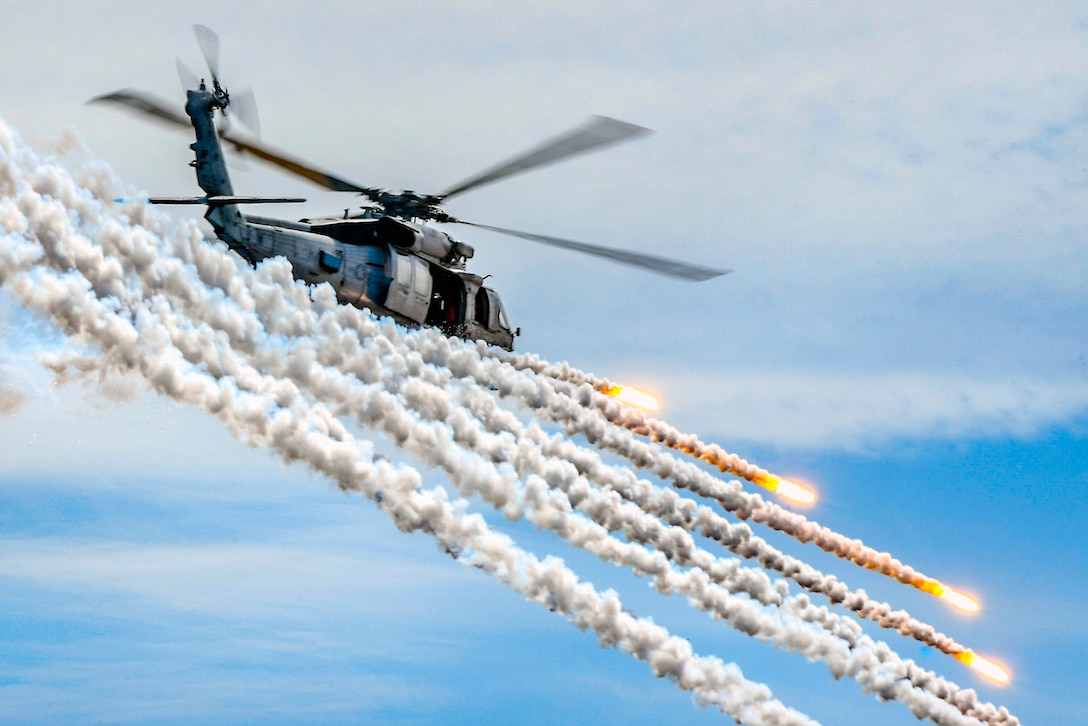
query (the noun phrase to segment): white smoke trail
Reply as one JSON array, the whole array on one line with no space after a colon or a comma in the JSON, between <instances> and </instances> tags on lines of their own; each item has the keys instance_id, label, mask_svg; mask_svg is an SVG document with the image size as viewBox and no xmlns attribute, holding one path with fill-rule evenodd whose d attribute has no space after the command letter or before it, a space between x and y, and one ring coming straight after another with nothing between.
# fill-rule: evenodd
<instances>
[{"instance_id":1,"label":"white smoke trail","mask_svg":"<svg viewBox=\"0 0 1088 726\"><path fill-rule=\"evenodd\" d=\"M125 287L123 264L94 254L95 245L73 228L63 206L22 185L14 191L24 217L8 227L0 243L0 279L27 305L46 312L70 337L99 346L101 358L67 358L73 364L138 371L160 393L211 411L250 443L271 445L286 461L304 461L346 489L357 490L379 501L401 529L429 531L447 551L480 568L531 598L561 611L580 628L593 628L605 645L615 645L649 664L657 675L670 677L702 702L715 705L742 723L813 724L811 720L773 700L767 687L744 680L736 666L693 654L690 645L656 625L625 613L615 593L598 593L553 557L540 561L488 527L481 517L461 513L447 501L444 490L420 491L417 472L360 459L361 449L327 408L308 402L296 386L240 364L221 329L180 316L165 293L144 301ZM92 281L74 271L61 273L37 263L51 260L63 269L70 261L101 274ZM58 174L51 179L50 196L79 204ZM0 125L0 148L10 158L14 145ZM94 219L108 225L107 236L118 231L106 220ZM139 230L126 241L139 243ZM99 290L109 290L110 297L99 297ZM1 164L10 175L13 164Z\"/></svg>"},{"instance_id":2,"label":"white smoke trail","mask_svg":"<svg viewBox=\"0 0 1088 726\"><path fill-rule=\"evenodd\" d=\"M335 370L322 370L310 365L317 348L328 351L327 341L303 338L304 349L288 351L279 363L281 367L295 370L295 378L307 378L304 388L320 397L340 402L343 407L371 414L363 420L366 425L398 437L398 444L429 463L443 466L455 481L464 485L467 475L471 491L481 493L494 504L523 507L517 503L518 495L507 486L503 491L502 474L492 471L489 480L479 472L479 462L467 471L461 469L465 462L441 436L444 432L420 426L403 414L398 403L383 391L345 388L342 374ZM646 551L608 539L603 532L594 532L565 517L569 504L552 497L550 509L542 506L546 497L541 486L529 495L535 502L533 521L539 525L558 529L570 528L564 534L604 558L643 571L657 572L658 586L663 592L679 590L702 602L703 608L712 608L720 617L736 619L744 631L790 646L797 630L787 630L753 610L715 597L706 580L675 577L662 557L646 557ZM225 361L224 356L232 350L207 352L210 340L174 337L188 360L200 360L213 372L238 375L235 366ZM405 378L406 387L416 387L413 398L425 405L441 399L441 390L421 391L417 377ZM172 331L179 325L162 306L157 311L161 324ZM318 375L333 376L335 385L319 379ZM359 400L359 393L366 393L365 398Z\"/></svg>"},{"instance_id":3,"label":"white smoke trail","mask_svg":"<svg viewBox=\"0 0 1088 726\"><path fill-rule=\"evenodd\" d=\"M264 296L265 302L274 301L280 303L289 297L288 294L293 283L287 283L286 270L280 269L279 271L281 278L279 285L274 285L271 290L272 294ZM759 593L749 587L744 590L758 598L761 602L770 602L779 598L773 594ZM327 341L324 341L318 346L323 353L332 350L338 350L338 345L326 345ZM277 308L273 312L273 314L265 316L278 320L284 320L284 315L274 314L282 311ZM297 326L298 322L297 318L292 318L286 327L290 333L290 328ZM305 335L314 335L316 332L313 325L306 326ZM705 569L712 574L714 571L713 566L708 567L704 566ZM420 374L421 370L417 370L413 373L416 377ZM755 575L748 573L748 577L755 577L758 579ZM358 339L352 334L350 338L354 340ZM156 280L160 279L161 275L156 274ZM568 451L567 456L573 455L573 452ZM675 553L666 551L673 557ZM691 548L690 540L686 547ZM354 360L358 361L360 357L356 356ZM720 578L716 581L723 582ZM521 472L522 476L527 472ZM387 403L386 408L390 407ZM352 359L349 355L348 359ZM424 397L424 400L429 397ZM762 579L765 583L765 578ZM285 283L287 288L285 290Z\"/></svg>"},{"instance_id":4,"label":"white smoke trail","mask_svg":"<svg viewBox=\"0 0 1088 726\"><path fill-rule=\"evenodd\" d=\"M17 411L21 406L24 399L22 394L17 390L17 386L11 380L9 376L0 371L0 415L8 415Z\"/></svg>"},{"instance_id":5,"label":"white smoke trail","mask_svg":"<svg viewBox=\"0 0 1088 726\"><path fill-rule=\"evenodd\" d=\"M309 364L313 359L315 352L307 348L301 362L293 357L287 367L298 366L298 371L309 370ZM331 397L335 400L341 401L344 406L350 408L346 401L350 396L350 391L337 389L337 392ZM314 346L320 349L321 352L338 349L335 344L330 345L328 339L323 339L319 341L314 341ZM422 374L427 372L427 369L419 367L418 360L411 371L411 377L405 380L415 380ZM426 438L426 443L422 450L416 452L422 459L427 460L426 452L434 443L430 438ZM270 299L281 301L286 298L283 296L291 291L281 289ZM407 431L411 424L410 422L407 423L398 423L393 427L398 431ZM436 399L436 392L418 398L425 403ZM395 410L396 405L387 403L378 408L386 410ZM294 327L300 322L301 318L296 315L291 321L289 327ZM311 324L307 326L306 336L314 335L314 330L315 326ZM283 283L289 286L292 284L286 274L282 274L283 282ZM407 337L413 337L427 334L423 333L410 333ZM499 496L505 500L513 497L509 494L504 494ZM375 421L367 421L368 425L378 428ZM356 335L352 334L346 337L352 340L357 340ZM401 441L402 445L408 444L408 437ZM456 472L450 471L451 475L458 481ZM368 403L363 406L364 409L369 409L372 405ZM431 462L441 465L442 461L436 460ZM344 331L340 331L340 338L344 337ZM638 555L636 554L631 556L637 561ZM396 345L388 350L396 351ZM359 357L353 357L352 360L358 361ZM299 299L299 304L303 303L303 299ZM286 270L280 270L281 274ZM432 332L430 336L436 336ZM379 340L385 340L385 338L379 338ZM638 568L638 564L633 565ZM318 292L319 297L322 293ZM330 307L333 304L329 302Z\"/></svg>"},{"instance_id":6,"label":"white smoke trail","mask_svg":"<svg viewBox=\"0 0 1088 726\"><path fill-rule=\"evenodd\" d=\"M826 551L926 592L938 596L947 591L941 582L906 565L887 553L874 550L858 540L847 538L772 503L757 499L755 504L735 504L735 494L719 491L719 500L722 505L742 518L749 518L789 534L802 542L813 542ZM717 468L758 484L777 479L769 472L715 445L702 442L695 435L682 433L668 424L648 416L645 412L628 406L619 406L609 396L590 396L590 401L608 421L647 437L653 441L688 454ZM611 382L573 368L566 363L553 365L531 354L516 354L494 350L481 351L521 370L529 370L547 378L581 387L587 385L598 391L610 390L613 386Z\"/></svg>"},{"instance_id":7,"label":"white smoke trail","mask_svg":"<svg viewBox=\"0 0 1088 726\"><path fill-rule=\"evenodd\" d=\"M673 482L704 497L715 499L724 508L740 518L760 523L787 534L804 543L812 542L827 552L920 589L929 591L940 582L903 563L888 553L876 550L855 539L849 538L754 494L746 492L736 486L723 486L717 478L692 475L699 469L683 467L683 477ZM541 379L557 381L556 390L577 399L581 408L592 407L608 422L693 456L716 467L753 481L773 476L768 472L713 444L704 444L695 435L685 434L637 409L623 405L598 391L609 383L564 365L556 370L544 365L534 356L522 361L517 355L490 351L491 355L514 367L540 372ZM570 433L595 434L600 428L582 415L571 416L564 412L563 424ZM597 440L597 444L626 456L636 465L645 468L648 448L627 446L628 454L612 448L613 436Z\"/></svg>"},{"instance_id":8,"label":"white smoke trail","mask_svg":"<svg viewBox=\"0 0 1088 726\"><path fill-rule=\"evenodd\" d=\"M692 531L701 529L703 534L719 541L737 554L758 560L767 567L787 574L811 591L824 594L837 603L843 603L860 614L888 627L950 652L962 652L965 648L946 636L936 633L932 627L918 622L903 612L893 613L889 605L871 602L863 593L851 592L839 581L825 576L801 562L783 555L758 538L753 537L748 526L730 524L706 507L695 509L696 503L637 479L627 470L605 467L599 458L560 437L548 437L534 425L525 428L512 416L503 417L491 396L474 396L460 402L471 408L476 419L488 422L488 429L509 431L519 441L532 440L548 458L574 463L579 473L599 485L606 485L643 509L668 520L670 524ZM776 598L749 590L750 594L766 604ZM676 561L686 564L674 551L664 550ZM461 436L470 443L479 437L469 434ZM426 378L427 368L416 371L416 376ZM610 528L616 530L625 529L621 521ZM321 353L337 347L322 344ZM419 333L406 335L406 340L420 338ZM494 380L494 374L484 374L484 380ZM685 540L680 546L690 548L690 540ZM596 499L586 505L597 509ZM505 422L501 427L493 425L496 420Z\"/></svg>"},{"instance_id":9,"label":"white smoke trail","mask_svg":"<svg viewBox=\"0 0 1088 726\"><path fill-rule=\"evenodd\" d=\"M30 387L29 375L8 356L0 354L0 416L11 415L18 411L22 406L26 397L23 391ZM6 331L0 330L0 339L9 338L10 334Z\"/></svg>"},{"instance_id":10,"label":"white smoke trail","mask_svg":"<svg viewBox=\"0 0 1088 726\"><path fill-rule=\"evenodd\" d=\"M522 429L516 419L506 417L509 423L504 427L520 440L527 436L537 441L538 445L550 447L548 455L565 461L580 462L579 470L595 483L606 484L644 509L664 518L671 524L693 531L701 530L704 535L717 540L736 554L756 559L766 567L783 573L810 591L822 594L887 628L891 628L951 654L965 652L965 647L902 611L893 611L890 605L870 600L863 592L851 591L837 579L828 577L796 559L785 556L760 539L751 535L751 530L744 525L731 525L707 507L695 509L696 505L671 491L664 491L636 479L626 470L609 470L568 441L558 438L548 442L534 428ZM460 363L452 363L448 348L458 346L457 342L444 339L432 342L429 338L421 345L421 335L412 333L404 336L403 343L414 350L422 350L426 359L436 365L454 365L459 375L470 375L479 385L503 380L510 373L503 366L485 365L466 365L462 356ZM499 387L499 393L519 397L519 403L545 414L558 404L535 388L527 394L515 384ZM483 409L475 412L477 418L490 422L500 415L488 396L472 405ZM578 404L564 408L565 417L583 417L586 411ZM704 475L708 486L721 487L721 481ZM571 426L568 430L575 432L585 431L585 426ZM426 371L417 370L416 376Z\"/></svg>"},{"instance_id":11,"label":"white smoke trail","mask_svg":"<svg viewBox=\"0 0 1088 726\"><path fill-rule=\"evenodd\" d=\"M213 328L212 333L207 330L186 331L186 334L176 338L172 344L180 345L187 358L201 360L216 377L230 375L238 377L237 362L230 360L234 352L229 345L219 349L220 342L216 338L216 333ZM53 251L58 260L68 264L74 263L88 265L101 270L105 273L95 284L103 289L112 291L111 294L118 294L124 299L123 290L118 289L116 271L104 260L100 260L93 250L80 250L74 255ZM232 330L239 338L240 347L246 348L246 341L254 342L259 335L254 337L253 333L255 329L252 325L248 328L238 320L236 316L232 316L223 311L233 311L229 306L221 306L215 311L208 311L213 317L220 316L223 327L217 328L221 332L226 329ZM720 604L723 594L706 587L706 582L689 573L686 577L679 579L674 579L674 584L696 588L703 587L704 598L707 603L717 600ZM169 303L162 300L154 300L151 309L159 318L157 323L161 329L163 321L169 320L172 326L176 326L185 322L172 311L171 307L176 301ZM953 717L942 713L939 708L930 704L916 705L912 703L911 708L917 714L920 709L925 710L942 723L958 723L962 721L948 720ZM864 684L882 695L903 690L899 686L886 688L868 685L873 682L868 670L861 679ZM271 388L276 397L296 395L290 394L291 388L284 388L284 381L279 381ZM303 316L302 311L308 310L307 306L299 305L295 310L294 317L287 317L289 327L299 321ZM431 392L425 392L420 400L424 402L438 398ZM282 264L278 269L274 266L269 267L282 278L285 273ZM289 298L290 286L280 292L288 292L288 295L276 298L281 301ZM259 375L251 369L240 371L246 375ZM185 303L185 295L195 295L192 289L180 296ZM337 439L346 436L345 432L337 429ZM412 421L405 421L399 422L397 426L408 426ZM728 609L728 601L718 607ZM328 312L330 307L327 303L323 312ZM232 285L229 275L226 275L226 281ZM253 349L256 354L261 355L265 354ZM325 416L325 426L330 425ZM411 367L411 362L405 362L406 366ZM221 264L219 272L225 272ZM410 379L406 385L410 387L412 383ZM294 285L293 289L298 290L300 286ZM899 697L905 697L911 695L907 693ZM293 363L301 365L297 359ZM874 652L880 652L880 648L876 648ZM866 659L862 658L854 660L863 661ZM171 279L168 275L163 279ZM910 685L906 684L909 692ZM559 500L552 500L554 504ZM320 294L314 296L320 298ZM417 385L423 385L417 381Z\"/></svg>"},{"instance_id":12,"label":"white smoke trail","mask_svg":"<svg viewBox=\"0 0 1088 726\"><path fill-rule=\"evenodd\" d=\"M963 691L908 662L904 671L913 684L933 689L941 694L942 699L954 704L964 712L994 723L1005 723L998 710L987 704L978 704L973 691ZM911 629L911 635L946 646L954 652L961 647L946 636L936 634L929 637L919 633L919 628L933 633L932 627L917 622L905 613L890 613L887 618L888 624L898 625L900 629ZM820 624L830 631L842 635L841 622L825 611L814 611L807 607L803 609L808 621ZM848 593L857 601L850 604L873 617L878 614L881 606L885 611L890 611L890 606L869 602L863 593ZM578 461L575 453L568 451L561 458L572 461ZM423 334L413 333L405 334L405 339L417 339ZM484 376L483 380L495 380L494 376ZM458 341L448 341L449 345L456 347ZM480 419L490 419L487 411ZM426 369L414 371L416 376ZM441 338L439 344L446 340Z\"/></svg>"},{"instance_id":13,"label":"white smoke trail","mask_svg":"<svg viewBox=\"0 0 1088 726\"><path fill-rule=\"evenodd\" d=\"M459 466L464 464L455 452L449 452L448 441L440 442L433 438L434 431L426 428L420 441L413 441L412 429L416 422L404 418L390 423L389 419L399 414L398 404L387 399L384 403L376 404L373 396L369 395L363 400L357 400L359 391L353 391L350 382L346 384L338 370L334 369L321 371L312 364L330 351L337 357L343 355L341 343L345 341L357 343L358 337L340 329L334 338L329 335L329 326L335 326L334 322L324 326L314 324L308 325L301 349L292 348L279 364L282 369L295 371L292 378L317 397L337 402L344 410L359 409L363 411L379 410L383 412L379 419L365 418L364 422L370 427L397 434L399 443L425 461L446 468L454 482L464 482L464 473L453 467L452 462ZM409 388L408 403L419 409L433 409L444 396L443 389L428 390L420 386L419 380L437 372L433 369L399 359L401 364L398 368L408 367L412 376L399 379ZM502 477L496 472L491 472L492 482L484 484L479 471L474 469L471 473L470 491L484 493L487 498L498 506L506 505L508 513L523 506L519 501L519 495L509 490L497 492L488 488L503 486ZM663 566L660 561L655 565L649 565L639 551L626 548L630 559L626 563L637 569L659 569ZM573 539L581 539L583 547L588 539L598 543L605 541L603 535L571 535ZM387 371L391 368L372 362L362 365L362 370L376 370ZM565 517L566 502L553 508L553 516ZM367 360L365 355L348 355L356 366ZM381 337L376 340L386 343L387 352L397 352L397 346L389 347L387 337ZM522 457L524 446L519 446L512 460L517 463ZM676 584L670 585L664 579L658 585L666 591L671 591ZM556 523L544 521L537 517L533 519L541 526L550 526ZM613 554L596 548L595 551L608 559ZM310 340L320 326L323 336ZM409 333L410 337L437 334L431 333ZM330 376L337 380L331 384L323 378ZM447 422L456 428L456 418L451 422L447 417ZM472 438L473 431L461 433ZM540 467L531 467L529 471L540 471ZM571 523L564 518L561 523L565 526ZM282 295L276 295L273 299L282 300ZM298 323L297 318L292 320L292 326ZM495 445L502 449L502 441Z\"/></svg>"},{"instance_id":14,"label":"white smoke trail","mask_svg":"<svg viewBox=\"0 0 1088 726\"><path fill-rule=\"evenodd\" d=\"M539 415L563 423L568 433L581 433L604 448L628 457L631 461L680 486L718 500L727 509L743 514L759 521L761 508L781 518L771 522L778 525L783 521L811 534L814 525L824 548L835 547L884 564L889 568L900 565L900 573L912 571L885 553L877 553L855 540L851 540L763 500L757 495L745 493L735 483L728 485L686 462L679 462L624 434L622 430L600 427L600 422L586 413L585 408L591 400L598 409L631 412L636 416L645 416L640 411L617 405L613 399L596 392L601 384L591 377L564 364L558 370L534 363L534 356L525 356L527 361L518 363L519 356L489 349L484 353L525 370L541 369L546 384L560 376L584 383L576 390L558 389L559 396L574 396L579 405L565 405L538 393L525 403ZM893 612L887 604L872 601L862 592L849 592L834 578L826 578L812 568L791 558L777 560L778 553L769 547L756 557L771 570L782 566L785 574L812 591L821 592L868 618L953 654L964 652L964 647L902 611ZM911 682L932 692L969 714L992 723L1019 723L1006 709L978 702L974 690L963 689L911 665Z\"/></svg>"}]
</instances>

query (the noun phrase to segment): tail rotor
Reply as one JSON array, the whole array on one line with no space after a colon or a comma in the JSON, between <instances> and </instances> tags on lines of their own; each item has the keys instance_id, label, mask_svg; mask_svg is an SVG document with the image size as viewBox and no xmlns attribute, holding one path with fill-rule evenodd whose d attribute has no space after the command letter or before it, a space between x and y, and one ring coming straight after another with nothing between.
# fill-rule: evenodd
<instances>
[{"instance_id":1,"label":"tail rotor","mask_svg":"<svg viewBox=\"0 0 1088 726\"><path fill-rule=\"evenodd\" d=\"M255 138L260 139L260 122L255 99L252 89L246 87L232 94L220 83L220 43L217 34L205 25L197 24L193 28L211 79L212 92L220 101L220 107L225 123L222 132L228 132L232 119L241 122ZM206 82L190 69L179 57L176 62L179 79L184 90L196 90Z\"/></svg>"}]
</instances>

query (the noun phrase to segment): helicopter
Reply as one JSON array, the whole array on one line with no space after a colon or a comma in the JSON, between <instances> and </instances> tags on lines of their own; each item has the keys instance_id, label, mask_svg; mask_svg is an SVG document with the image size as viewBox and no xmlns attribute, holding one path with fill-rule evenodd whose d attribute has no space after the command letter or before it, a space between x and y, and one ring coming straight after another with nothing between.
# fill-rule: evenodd
<instances>
[{"instance_id":1,"label":"helicopter","mask_svg":"<svg viewBox=\"0 0 1088 726\"><path fill-rule=\"evenodd\" d=\"M252 266L272 256L285 256L291 263L294 277L313 285L330 283L342 303L364 308L409 327L431 326L450 336L480 341L512 351L520 328L512 329L499 294L484 284L486 278L467 270L467 263L474 255L474 248L429 223L466 225L603 258L683 280L704 281L729 272L667 258L466 221L448 214L439 206L451 197L523 172L651 133L646 128L607 117L593 117L587 123L433 195L363 186L292 157L215 121L217 113L225 118L233 103L218 74L219 43L216 34L204 25L193 26L210 74L211 88L177 63L186 91L185 117L168 103L144 92L127 89L95 97L89 102L118 104L159 122L195 131L193 168L204 197L150 197L152 204L194 204L207 206L206 218L218 239ZM363 195L371 201L355 213L290 221L242 213L239 204L300 203L305 199L235 195L225 160L223 144L329 189ZM234 101L239 116L253 108L249 95Z\"/></svg>"}]
</instances>

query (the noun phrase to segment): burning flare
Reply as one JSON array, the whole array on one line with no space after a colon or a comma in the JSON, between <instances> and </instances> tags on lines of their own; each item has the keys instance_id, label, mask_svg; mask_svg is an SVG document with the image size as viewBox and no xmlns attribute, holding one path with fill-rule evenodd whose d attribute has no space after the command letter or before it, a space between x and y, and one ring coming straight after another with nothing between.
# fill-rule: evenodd
<instances>
[{"instance_id":1,"label":"burning flare","mask_svg":"<svg viewBox=\"0 0 1088 726\"><path fill-rule=\"evenodd\" d=\"M954 654L955 658L990 679L1000 684L1007 684L1010 679L1010 675L1007 669L993 661L978 655L970 650Z\"/></svg>"},{"instance_id":2,"label":"burning flare","mask_svg":"<svg viewBox=\"0 0 1088 726\"><path fill-rule=\"evenodd\" d=\"M979 603L972 597L949 587L937 581L923 583L919 588L926 592L942 599L954 606L966 612L977 613L980 608Z\"/></svg>"},{"instance_id":3,"label":"burning flare","mask_svg":"<svg viewBox=\"0 0 1088 726\"><path fill-rule=\"evenodd\" d=\"M615 385L602 391L605 394L616 398L621 402L648 410L655 411L659 409L660 405L656 398L649 394L627 386Z\"/></svg>"},{"instance_id":4,"label":"burning flare","mask_svg":"<svg viewBox=\"0 0 1088 726\"><path fill-rule=\"evenodd\" d=\"M816 497L815 493L804 485L772 475L753 477L755 483L793 502L800 504L814 504Z\"/></svg>"}]
</instances>

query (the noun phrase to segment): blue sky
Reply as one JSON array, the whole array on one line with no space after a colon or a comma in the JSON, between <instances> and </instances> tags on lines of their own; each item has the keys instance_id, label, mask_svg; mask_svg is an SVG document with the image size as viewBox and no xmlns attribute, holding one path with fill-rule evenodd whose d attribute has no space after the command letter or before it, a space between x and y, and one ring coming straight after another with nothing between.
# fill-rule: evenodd
<instances>
[{"instance_id":1,"label":"blue sky","mask_svg":"<svg viewBox=\"0 0 1088 726\"><path fill-rule=\"evenodd\" d=\"M815 482L822 498L812 517L981 596L985 611L971 620L947 611L936 601L769 532L768 540L1010 665L1013 685L996 690L953 661L897 636L886 639L898 650L1034 724L1088 723L1085 523L1088 486L1088 300L1087 288L1088 13L1079 4L717 4L713 3L321 4L300 12L288 4L6 4L0 59L0 118L37 144L72 127L136 189L170 196L195 191L186 139L82 101L129 85L180 100L173 55L200 62L189 26L200 21L219 31L227 81L255 87L265 140L365 184L435 191L598 112L655 128L651 138L465 195L450 212L470 220L698 260L736 272L694 287L475 232L455 232L478 249L473 269L494 276L525 350L658 391L666 403L663 418L770 469ZM453 563L423 536L404 536L372 505L232 440L216 420L145 393L118 403L73 387L55 391L31 355L56 341L29 313L0 297L0 388L18 393L20 405L0 421L0 723L103 722L646 723L723 721L633 661L480 574ZM778 698L828 724L914 724L905 707L879 703L818 665L750 640L539 532L495 520L536 554L559 553L591 581L620 591L626 603L770 686ZM334 211L354 203L257 167L234 175L240 193L308 196L305 213Z\"/></svg>"}]
</instances>

